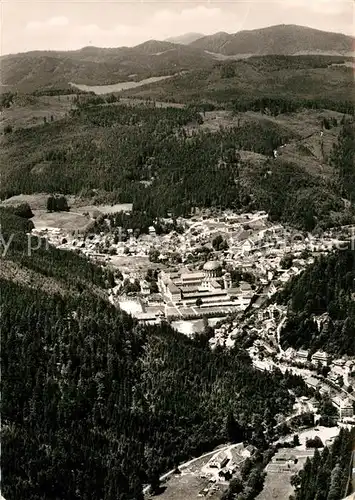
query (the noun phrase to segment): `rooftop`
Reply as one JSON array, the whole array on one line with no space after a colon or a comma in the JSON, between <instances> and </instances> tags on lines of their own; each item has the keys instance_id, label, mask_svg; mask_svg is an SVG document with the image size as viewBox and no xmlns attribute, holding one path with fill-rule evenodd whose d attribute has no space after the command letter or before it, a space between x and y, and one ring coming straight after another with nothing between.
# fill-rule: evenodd
<instances>
[{"instance_id":1,"label":"rooftop","mask_svg":"<svg viewBox=\"0 0 355 500\"><path fill-rule=\"evenodd\" d=\"M222 267L220 262L219 261L215 261L211 260L206 262L203 267L204 270L209 271L220 269Z\"/></svg>"}]
</instances>

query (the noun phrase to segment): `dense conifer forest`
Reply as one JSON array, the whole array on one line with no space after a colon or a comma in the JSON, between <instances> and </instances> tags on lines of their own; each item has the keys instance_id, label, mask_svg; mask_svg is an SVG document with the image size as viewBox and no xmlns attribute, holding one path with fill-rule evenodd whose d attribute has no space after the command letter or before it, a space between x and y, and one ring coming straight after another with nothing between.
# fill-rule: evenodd
<instances>
[{"instance_id":1,"label":"dense conifer forest","mask_svg":"<svg viewBox=\"0 0 355 500\"><path fill-rule=\"evenodd\" d=\"M107 290L115 284L113 271L96 265L78 253L57 249L31 234L31 208L25 205L14 208L0 207L1 244L9 243L0 264L1 361L2 377L2 492L6 499L51 500L142 500L145 484L157 491L160 475L188 459L228 441L253 443L259 450L259 460L242 473L245 498L251 498L262 487L264 467L269 456L268 443L275 435L275 425L292 412L295 396L308 393L303 379L278 370L264 373L255 370L244 348L209 350L208 331L192 339L173 331L168 324L143 326L108 302ZM179 215L188 216L198 207L244 210L266 210L271 218L309 232L353 220L353 207L343 208L355 199L354 148L354 123L346 114L354 114L354 104L345 97L353 85L352 72L343 65L345 58L272 56L210 66L165 82L155 96L190 103L182 108L157 108L153 102L143 105L124 105L116 96L100 97L78 92L72 108L63 118L27 128L7 126L2 137L1 200L17 194L48 193L48 211L70 210L58 193L92 198L97 195L105 203L133 203L133 213L110 216L111 227L138 228L145 233L154 220L158 231L165 231L158 221L169 214L174 222ZM276 300L289 306L289 317L281 335L282 345L325 350L336 355L355 354L355 251L346 249L321 258L286 286ZM302 140L302 131L278 123L277 116L305 110L330 110L344 114L343 120L319 120L319 131L335 126L340 133L328 158L320 166L321 174L275 156L273 151L287 142ZM294 481L298 500L336 500L345 491L352 435L343 430L331 451L318 452ZM232 128L203 129L204 112L216 109L228 110L236 121ZM66 87L60 89L36 89L33 96L66 96ZM15 104L17 95L9 92L2 95L0 105L4 113ZM339 86L330 85L324 76L344 75ZM314 316L328 314L325 326L319 329ZM99 217L93 230L102 231L106 223ZM251 112L239 125L238 115L245 112ZM225 498L234 497L233 483Z\"/></svg>"},{"instance_id":2,"label":"dense conifer forest","mask_svg":"<svg viewBox=\"0 0 355 500\"><path fill-rule=\"evenodd\" d=\"M230 107L233 102L238 107L240 102L245 110L245 103L267 99L272 99L276 105L278 100L281 106L285 103L292 108L300 105L313 108L321 107L338 110L343 113L345 109L354 109L353 90L353 69L351 65L353 58L309 55L297 56L270 55L266 56L256 56L241 60L217 62L210 68L196 68L195 71L179 75L174 78L144 86L123 91L123 96L133 96L139 98L151 98L156 100L195 104L204 103L222 108Z\"/></svg>"},{"instance_id":3,"label":"dense conifer forest","mask_svg":"<svg viewBox=\"0 0 355 500\"><path fill-rule=\"evenodd\" d=\"M291 411L293 400L288 391L290 382L280 373L264 375L254 371L241 351L211 353L207 346L174 333L168 326L143 328L105 302L85 292L78 298L61 298L32 290L1 280L3 396L2 404L3 492L5 497L36 499L74 498L137 499L143 483L154 483L160 473L173 467L185 458L196 455L228 439L226 420L231 411L243 426L256 429L251 438L261 447L265 442L259 426L263 421L266 429L274 424L273 416Z\"/></svg>"},{"instance_id":4,"label":"dense conifer forest","mask_svg":"<svg viewBox=\"0 0 355 500\"><path fill-rule=\"evenodd\" d=\"M349 242L349 248L337 251L327 256L320 257L298 277L293 278L278 295L278 300L289 305L289 314L287 323L282 331L281 339L284 347L293 346L298 348L307 347L313 350L322 349L335 355L355 355L355 252L351 247L354 243ZM325 326L318 328L314 316L319 316L325 313L329 314Z\"/></svg>"},{"instance_id":5,"label":"dense conifer forest","mask_svg":"<svg viewBox=\"0 0 355 500\"><path fill-rule=\"evenodd\" d=\"M3 138L5 159L0 194L4 199L15 194L40 192L90 195L95 190L106 194L110 202L133 203L136 218L150 222L171 212L174 216L190 215L194 207L214 207L250 210L263 209L269 212L272 218L291 224L302 229L311 230L317 225L323 227L333 223L331 214L337 214L337 221L344 221L347 216L342 197L352 197L355 183L353 165L354 128L348 119L343 123L340 136L329 159L337 175L325 177L312 174L293 162L273 158L273 151L286 142L299 139L299 134L275 122L259 119L246 119L241 125L212 132L198 127L203 121L203 114L191 106L183 109L169 108L155 108L151 105L141 106L128 106L120 103L108 104L92 103L85 95L67 118L40 126L16 130ZM243 150L262 155L260 162L241 160ZM265 107L283 106L282 101L265 101L262 105L265 113ZM284 191L277 188L281 185L288 187Z\"/></svg>"},{"instance_id":6,"label":"dense conifer forest","mask_svg":"<svg viewBox=\"0 0 355 500\"><path fill-rule=\"evenodd\" d=\"M341 429L339 436L335 439L334 444L330 447L325 447L321 452L316 450L312 459L308 458L304 467L291 481L296 489L296 495L291 497L294 500L339 500L346 497L348 493L348 481L351 476L351 463L352 453L355 443L355 433L354 429L350 430Z\"/></svg>"},{"instance_id":7,"label":"dense conifer forest","mask_svg":"<svg viewBox=\"0 0 355 500\"><path fill-rule=\"evenodd\" d=\"M43 278L60 280L68 291L65 296L56 294L55 290L29 287L23 283L12 282L5 276L1 278L2 374L2 491L6 498L48 499L71 498L142 499L142 484L157 485L159 474L185 460L229 439L247 439L263 450L267 446L263 432L271 432L277 416L281 417L291 411L294 398L288 389L298 390L305 385L300 378L278 372L264 374L254 370L246 353L240 349L210 351L206 336L190 339L175 332L167 325L148 327L139 326L133 319L115 308L88 286L72 291L72 275L84 284L95 283L104 286L103 271L76 255L49 247L38 254L31 265ZM2 262L15 262L24 273L30 266L23 253L20 259L20 236L27 229L18 227L17 244ZM16 216L10 213L11 224L16 224ZM71 262L78 267L76 272L70 270ZM68 274L60 274L69 266Z\"/></svg>"},{"instance_id":8,"label":"dense conifer forest","mask_svg":"<svg viewBox=\"0 0 355 500\"><path fill-rule=\"evenodd\" d=\"M17 216L11 208L0 207L1 246L2 266L9 261L17 267L20 273L26 274L28 270L48 278L52 278L66 287L74 288L79 292L94 288L98 291L113 285L113 271L95 265L79 253L70 251L60 250L48 244L46 239L33 236L29 233L33 227L32 220ZM33 286L37 286L34 281Z\"/></svg>"}]
</instances>

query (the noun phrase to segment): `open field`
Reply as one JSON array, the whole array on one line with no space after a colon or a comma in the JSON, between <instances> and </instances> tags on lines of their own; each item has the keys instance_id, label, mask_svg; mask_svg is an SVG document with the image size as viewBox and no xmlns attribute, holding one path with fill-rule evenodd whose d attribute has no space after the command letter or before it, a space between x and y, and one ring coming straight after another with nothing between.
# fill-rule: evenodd
<instances>
[{"instance_id":1,"label":"open field","mask_svg":"<svg viewBox=\"0 0 355 500\"><path fill-rule=\"evenodd\" d=\"M55 228L63 230L64 232L68 232L85 231L92 222L92 220L89 216L85 216L80 214L69 212L57 212L49 213L43 210L34 210L34 216L31 220L33 221L35 228L40 230L48 228L50 229Z\"/></svg>"},{"instance_id":2,"label":"open field","mask_svg":"<svg viewBox=\"0 0 355 500\"><path fill-rule=\"evenodd\" d=\"M197 500L203 497L213 500L220 500L224 491L228 488L228 481L222 481L218 475L218 469L210 467L208 464L216 458L221 452L226 454L236 464L241 464L250 453L244 451L243 444L234 444L236 445L219 446L214 451L207 453L196 459L191 460L179 466L180 474L173 474L169 473L169 479L162 484L164 490L158 497L164 500Z\"/></svg>"},{"instance_id":3,"label":"open field","mask_svg":"<svg viewBox=\"0 0 355 500\"><path fill-rule=\"evenodd\" d=\"M256 500L287 500L294 492L294 490L290 483L291 477L297 470L293 470L289 472L277 473L268 473L265 479L264 488L262 492L256 497ZM304 465L300 463L299 471Z\"/></svg>"},{"instance_id":4,"label":"open field","mask_svg":"<svg viewBox=\"0 0 355 500\"><path fill-rule=\"evenodd\" d=\"M83 91L89 92L93 92L98 95L112 93L120 92L126 90L161 81L174 76L175 75L166 75L168 76L152 77L138 81L127 81L109 85L99 85L93 86L69 82L70 85Z\"/></svg>"},{"instance_id":5,"label":"open field","mask_svg":"<svg viewBox=\"0 0 355 500\"><path fill-rule=\"evenodd\" d=\"M185 472L180 475L174 476L169 480L167 488L159 496L159 500L199 500L205 496L207 498L211 500L220 500L223 492L227 487L226 485L212 485L207 479L203 479L189 472ZM199 494L204 490L208 491L208 495Z\"/></svg>"},{"instance_id":6,"label":"open field","mask_svg":"<svg viewBox=\"0 0 355 500\"><path fill-rule=\"evenodd\" d=\"M307 458L313 456L314 450L307 450L297 451L297 449L289 448L291 449L280 449L274 458L283 456L294 457L297 459L297 463L278 463L271 462L266 468L267 475L266 476L263 490L256 498L256 500L286 500L294 491L291 482L291 478L303 468Z\"/></svg>"},{"instance_id":7,"label":"open field","mask_svg":"<svg viewBox=\"0 0 355 500\"><path fill-rule=\"evenodd\" d=\"M121 212L131 212L134 204L128 203L122 203L124 204L104 205L87 205L75 207L75 205L73 209L78 213L84 213L89 212L87 213L98 211L104 214L109 214ZM78 204L73 204L76 205Z\"/></svg>"},{"instance_id":8,"label":"open field","mask_svg":"<svg viewBox=\"0 0 355 500\"><path fill-rule=\"evenodd\" d=\"M338 435L340 431L340 427L337 426L333 427L326 427L321 426L314 428L305 430L299 433L298 432L300 442L299 446L294 449L298 451L306 450L306 439L313 439L317 436L322 440L323 444L326 444L326 441L334 439ZM292 441L292 436L284 440L284 442Z\"/></svg>"},{"instance_id":9,"label":"open field","mask_svg":"<svg viewBox=\"0 0 355 500\"><path fill-rule=\"evenodd\" d=\"M276 456L280 456L284 455L297 457L297 463L284 464L286 463L275 464L273 461L266 467L267 476L266 477L263 491L257 496L256 500L286 500L294 492L290 482L292 476L303 468L308 456L312 457L314 453L314 449L306 449L306 440L318 436L322 441L324 445L332 442L335 437L339 434L340 428L336 427L328 428L320 426L317 430L313 428L298 433L300 442L299 446L292 448L288 448L280 449ZM294 438L290 436L284 441L290 441Z\"/></svg>"},{"instance_id":10,"label":"open field","mask_svg":"<svg viewBox=\"0 0 355 500\"><path fill-rule=\"evenodd\" d=\"M73 106L74 93L69 95L51 96L34 96L28 95L15 98L14 102L9 108L5 108L1 113L0 118L0 128L10 125L13 129L20 128L25 128L43 124L45 120L48 122L58 120L65 117L66 115Z\"/></svg>"}]
</instances>

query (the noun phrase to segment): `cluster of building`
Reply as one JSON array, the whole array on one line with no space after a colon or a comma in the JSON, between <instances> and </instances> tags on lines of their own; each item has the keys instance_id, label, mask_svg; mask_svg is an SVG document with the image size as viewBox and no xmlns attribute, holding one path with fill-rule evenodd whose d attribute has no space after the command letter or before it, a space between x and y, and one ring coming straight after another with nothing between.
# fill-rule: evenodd
<instances>
[{"instance_id":1,"label":"cluster of building","mask_svg":"<svg viewBox=\"0 0 355 500\"><path fill-rule=\"evenodd\" d=\"M298 274L313 261L314 255L328 251L339 239L339 234L331 231L319 237L301 234L268 220L268 215L263 211L239 214L232 211L212 211L204 210L190 218L179 218L175 222L182 231L157 235L154 226L150 227L149 234L139 234L133 229L127 231L125 241L120 241L116 228L100 234L70 234L59 229L48 228L37 232L58 247L78 250L92 259L120 269L121 257L131 256L132 267L124 271L124 278L141 283L137 293L141 300L141 321L155 321L162 317L170 319L189 319L206 317L224 317L233 313L244 311L251 307L258 309L289 280ZM134 257L146 259L151 256L154 251L154 266L162 269L158 278L158 293L151 294L151 286L145 279L146 270L140 274L133 269ZM271 318L257 318L254 326L257 330L266 328L267 334L272 335L277 326L277 321ZM232 282L231 270L237 270L242 279L238 282ZM113 295L119 297L122 283L117 283ZM214 243L216 237L224 239L220 249ZM174 221L168 218L162 222L169 224ZM220 336L221 343L226 339L224 334ZM289 263L285 265L285 256L289 257ZM300 352L297 357L307 356Z\"/></svg>"},{"instance_id":2,"label":"cluster of building","mask_svg":"<svg viewBox=\"0 0 355 500\"><path fill-rule=\"evenodd\" d=\"M256 304L252 304L249 310L251 314L237 316L234 321L223 322L215 329L213 338L209 340L211 348L218 346L233 347L237 338L254 338L253 346L248 349L249 354L255 367L260 370L271 370L275 367L284 371L288 370L303 377L307 386L314 389L322 395L327 395L338 410L340 420L348 421L353 418L355 398L349 391L355 384L355 359L343 358L335 359L323 350L311 351L303 349L297 350L289 347L285 352L280 345L280 337L281 331L287 319L287 307L269 301L256 310L252 310ZM320 332L325 334L329 325L329 318L327 313L315 318ZM326 368L320 376L319 368Z\"/></svg>"},{"instance_id":3,"label":"cluster of building","mask_svg":"<svg viewBox=\"0 0 355 500\"><path fill-rule=\"evenodd\" d=\"M312 252L323 252L329 250L338 240L339 236L330 232L318 237L304 236L282 226L270 222L266 213L261 211L253 213L237 214L231 211L220 212L216 216L205 211L199 215L189 218L178 218L175 223L185 230L180 234L175 231L165 234L157 235L154 226L149 227L149 234L141 234L132 228L126 231L128 237L123 240L117 234L117 228L104 233L92 234L88 237L83 234L72 234L68 231L54 228L49 228L37 231L47 237L53 244L67 248L79 248L82 252L91 257L132 255L141 257L148 256L153 249L158 253L158 261L168 264L175 263L177 254L183 264L196 261L196 251L203 249L213 251L212 242L216 236L223 236L227 246L221 253L227 263L237 263L244 267L246 271L253 267L255 273L265 280L270 280L269 271L280 270L280 260L287 252L299 253L306 249ZM284 277L284 281L297 272L304 266L304 260L297 260L297 255ZM169 224L173 223L172 219L167 218L161 222Z\"/></svg>"},{"instance_id":4,"label":"cluster of building","mask_svg":"<svg viewBox=\"0 0 355 500\"><path fill-rule=\"evenodd\" d=\"M200 477L207 479L213 483L218 482L222 482L230 480L232 476L239 472L241 466L247 458L253 455L256 450L255 446L249 445L245 447L242 443L231 446L227 449L216 452L210 459L207 464L204 465L201 470Z\"/></svg>"},{"instance_id":5,"label":"cluster of building","mask_svg":"<svg viewBox=\"0 0 355 500\"><path fill-rule=\"evenodd\" d=\"M238 287L232 287L232 278L229 272L223 271L221 263L217 260L209 260L204 265L201 271L196 271L185 268L181 268L172 272L163 271L159 274L158 281L158 288L168 309L178 312L182 315L189 316L189 312L193 311L193 315L196 316L196 307L199 315L223 314L244 309L250 302L254 294L253 290L249 283L240 283Z\"/></svg>"},{"instance_id":6,"label":"cluster of building","mask_svg":"<svg viewBox=\"0 0 355 500\"><path fill-rule=\"evenodd\" d=\"M309 351L303 349L297 350L290 348L285 351L284 356L287 360L305 364L310 362L315 366L328 366L330 359L330 355L325 352L321 350L317 351L311 355Z\"/></svg>"},{"instance_id":7,"label":"cluster of building","mask_svg":"<svg viewBox=\"0 0 355 500\"><path fill-rule=\"evenodd\" d=\"M265 469L267 473L283 473L285 472L294 474L302 468L307 457L312 457L314 453L314 449L306 450L298 450L294 449L290 450L280 448L272 458L270 462Z\"/></svg>"}]
</instances>

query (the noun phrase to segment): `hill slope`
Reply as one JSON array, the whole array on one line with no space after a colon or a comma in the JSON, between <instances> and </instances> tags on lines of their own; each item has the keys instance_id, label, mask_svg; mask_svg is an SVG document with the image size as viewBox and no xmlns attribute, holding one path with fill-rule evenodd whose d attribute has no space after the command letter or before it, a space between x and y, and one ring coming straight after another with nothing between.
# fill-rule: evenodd
<instances>
[{"instance_id":1,"label":"hill slope","mask_svg":"<svg viewBox=\"0 0 355 500\"><path fill-rule=\"evenodd\" d=\"M124 47L111 49L107 48L88 47L75 51L62 52L58 51L38 51L4 56L0 58L2 74L2 84L6 85L5 89L29 92L46 87L60 87L67 86L69 82L90 85L99 85L115 83L132 79L139 80L153 76L170 75L181 71L199 68L207 68L213 65L214 58L202 51L192 47L165 42L149 41L136 47L130 48Z\"/></svg>"},{"instance_id":2,"label":"hill slope","mask_svg":"<svg viewBox=\"0 0 355 500\"><path fill-rule=\"evenodd\" d=\"M191 32L178 36L174 37L170 37L165 40L168 42L177 43L179 44L188 45L205 36L205 35L201 33Z\"/></svg>"},{"instance_id":3,"label":"hill slope","mask_svg":"<svg viewBox=\"0 0 355 500\"><path fill-rule=\"evenodd\" d=\"M278 55L319 54L348 55L353 52L354 39L343 34L331 33L293 25L281 25L262 29L229 34L223 32L200 38L187 45L185 41L177 43L168 40L164 41L151 40L134 47L105 48L89 47L74 51L37 51L0 57L2 73L2 82L6 90L16 90L28 92L45 87L56 87L67 86L69 82L90 85L103 85L132 79L139 80L153 76L171 75L179 72L200 69L211 69L216 60L216 54L227 57L238 55L242 56L280 54ZM193 38L199 35L193 33Z\"/></svg>"},{"instance_id":4,"label":"hill slope","mask_svg":"<svg viewBox=\"0 0 355 500\"><path fill-rule=\"evenodd\" d=\"M284 97L295 99L317 99L321 98L337 101L351 101L354 97L353 59L342 56L335 57L316 55L298 56L271 55L251 57L247 59L236 61L215 62L214 67L205 70L197 69L187 74L183 74L164 81L125 91L123 95L167 101L187 103L207 102L224 106L229 106L232 100L241 100L245 97L251 98L271 96Z\"/></svg>"},{"instance_id":5,"label":"hill slope","mask_svg":"<svg viewBox=\"0 0 355 500\"><path fill-rule=\"evenodd\" d=\"M204 118L193 109L156 108L152 105L129 107L118 103L111 105L79 105L79 109L73 109L67 118L6 134L2 141L3 160L1 168L2 183L0 192L3 198L21 193L58 192L77 194L86 189L99 189L115 197L113 201L133 203L135 211L143 216L144 224L171 211L177 216L191 213L191 208L220 206L226 208L265 209L276 218L301 227L318 225L326 218L330 224L330 211L343 212L344 205L333 167L327 164L327 158L340 130L341 115L312 110L308 113L300 112L291 118L279 116L272 117L255 112L238 114L226 113L227 126L218 128L218 121L208 114ZM262 155L261 163L242 161L239 167L234 156L236 151ZM324 132L323 147L319 133L324 118L332 119L332 128ZM273 150L288 142L278 160L273 160ZM314 137L302 145L299 140L307 134ZM341 149L337 157L340 161L347 153ZM279 185L288 186L287 190L279 191ZM217 129L212 130L212 124L217 122ZM346 178L353 176L348 170Z\"/></svg>"},{"instance_id":6,"label":"hill slope","mask_svg":"<svg viewBox=\"0 0 355 500\"><path fill-rule=\"evenodd\" d=\"M298 277L294 278L291 282L287 284L284 291L280 293L279 301L289 304L289 313L288 320L281 333L281 339L284 348L291 346L298 348L304 347L313 350L322 349L337 356L346 354L351 356L355 356L355 331L354 327L355 311L354 291L355 275L355 265L354 250L350 248L350 242L347 250L339 250L335 253L319 259ZM322 316L323 321L317 324L315 317Z\"/></svg>"},{"instance_id":7,"label":"hill slope","mask_svg":"<svg viewBox=\"0 0 355 500\"><path fill-rule=\"evenodd\" d=\"M193 42L190 45L197 48L211 52L229 55L245 54L256 55L268 55L272 54L295 55L305 53L324 53L343 55L348 55L354 51L354 40L352 37L336 33L332 33L295 25L278 25L261 29L246 31L241 31L235 34L219 33L215 35L204 37Z\"/></svg>"},{"instance_id":8,"label":"hill slope","mask_svg":"<svg viewBox=\"0 0 355 500\"><path fill-rule=\"evenodd\" d=\"M34 262L20 254L19 240L0 267L2 346L1 350L2 382L2 443L3 447L2 492L8 498L23 499L90 498L130 500L143 500L142 488L145 483L157 486L159 475L192 456L199 455L230 438L226 421L230 413L238 418L238 434L249 436L256 445L262 447L266 440L254 422L263 422L262 429L270 433L274 418L263 418L269 408L270 417L291 412L295 398L287 389L304 385L297 377L286 376L278 372L264 374L256 371L243 351L210 352L207 338L194 340L175 332L167 325L145 327L92 292L90 285L95 282L99 289L104 271L76 254L52 248L33 252ZM2 222L12 231L18 219L2 214ZM23 272L31 279L19 280L17 276ZM20 223L17 231L27 239ZM82 286L71 293L73 285L78 284Z\"/></svg>"}]
</instances>

